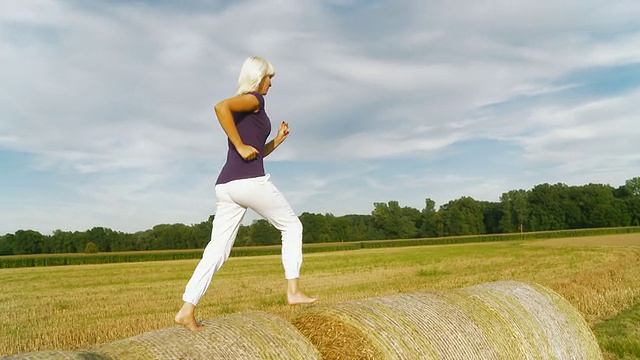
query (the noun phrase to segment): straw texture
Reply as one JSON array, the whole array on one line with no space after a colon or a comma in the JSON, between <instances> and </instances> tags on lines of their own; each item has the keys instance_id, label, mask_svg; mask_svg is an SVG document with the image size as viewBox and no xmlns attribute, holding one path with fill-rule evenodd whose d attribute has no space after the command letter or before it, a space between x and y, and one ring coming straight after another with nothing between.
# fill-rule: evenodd
<instances>
[{"instance_id":1,"label":"straw texture","mask_svg":"<svg viewBox=\"0 0 640 360\"><path fill-rule=\"evenodd\" d=\"M320 354L312 344L286 320L264 312L249 312L236 314L208 321L203 321L204 329L193 332L182 327L174 327L146 333L133 337L98 346L82 352L39 352L16 355L8 359L121 359L237 359L320 359Z\"/></svg>"},{"instance_id":2,"label":"straw texture","mask_svg":"<svg viewBox=\"0 0 640 360\"><path fill-rule=\"evenodd\" d=\"M508 281L484 284L458 290L401 294L387 297L373 298L338 304L313 307L299 314L292 322L318 349L326 359L602 359L602 355L593 334L580 314L565 300L551 290L538 285Z\"/></svg>"},{"instance_id":3,"label":"straw texture","mask_svg":"<svg viewBox=\"0 0 640 360\"><path fill-rule=\"evenodd\" d=\"M138 358L161 359L292 359L301 357L307 359L319 359L319 353L308 340L301 335L292 325L283 319L267 313L259 312L249 312L236 314L210 321L202 321L205 326L203 330L194 332L181 327L176 327L144 334L135 337L106 344L93 350L99 353L106 354L114 358L123 358L134 355Z\"/></svg>"},{"instance_id":4,"label":"straw texture","mask_svg":"<svg viewBox=\"0 0 640 360\"><path fill-rule=\"evenodd\" d=\"M77 351L55 350L53 351L46 351L26 353L0 357L0 359L7 360L29 359L30 360L105 360L110 358L102 355L86 351Z\"/></svg>"},{"instance_id":5,"label":"straw texture","mask_svg":"<svg viewBox=\"0 0 640 360\"><path fill-rule=\"evenodd\" d=\"M408 293L328 305L312 306L296 315L290 323L274 315L262 312L240 313L203 322L205 328L196 332L180 327L168 328L78 351L48 351L12 355L2 359L110 360L115 359L341 359L553 359L591 360L603 358L595 338L584 319L571 304L550 289L539 285L509 281L482 284L455 290Z\"/></svg>"}]
</instances>

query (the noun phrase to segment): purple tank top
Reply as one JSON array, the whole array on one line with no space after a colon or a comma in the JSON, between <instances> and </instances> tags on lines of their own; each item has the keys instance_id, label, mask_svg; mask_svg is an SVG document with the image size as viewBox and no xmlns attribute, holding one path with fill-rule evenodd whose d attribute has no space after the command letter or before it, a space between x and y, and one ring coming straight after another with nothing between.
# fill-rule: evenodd
<instances>
[{"instance_id":1,"label":"purple tank top","mask_svg":"<svg viewBox=\"0 0 640 360\"><path fill-rule=\"evenodd\" d=\"M263 163L263 158L264 146L271 131L271 124L264 108L264 98L262 94L255 92L249 92L259 100L259 110L257 113L249 112L244 112L232 113L238 132L243 143L252 146L260 152L255 159L248 161L244 161L228 138L228 149L226 162L221 171L217 179L216 184L223 184L234 180L258 177L265 175Z\"/></svg>"}]
</instances>

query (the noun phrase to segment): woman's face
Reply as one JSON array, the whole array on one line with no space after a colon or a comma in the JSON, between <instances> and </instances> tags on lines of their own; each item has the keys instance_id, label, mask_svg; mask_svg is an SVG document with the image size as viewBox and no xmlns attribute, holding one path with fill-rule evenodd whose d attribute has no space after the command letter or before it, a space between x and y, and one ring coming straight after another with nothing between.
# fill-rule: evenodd
<instances>
[{"instance_id":1,"label":"woman's face","mask_svg":"<svg viewBox=\"0 0 640 360\"><path fill-rule=\"evenodd\" d=\"M263 95L266 95L268 91L271 86L271 76L265 76L260 83L259 87L258 88L258 92Z\"/></svg>"}]
</instances>

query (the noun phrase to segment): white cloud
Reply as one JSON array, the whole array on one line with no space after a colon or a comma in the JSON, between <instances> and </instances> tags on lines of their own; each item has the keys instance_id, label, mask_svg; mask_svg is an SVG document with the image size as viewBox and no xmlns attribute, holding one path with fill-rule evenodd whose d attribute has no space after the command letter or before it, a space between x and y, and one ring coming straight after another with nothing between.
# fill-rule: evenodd
<instances>
[{"instance_id":1,"label":"white cloud","mask_svg":"<svg viewBox=\"0 0 640 360\"><path fill-rule=\"evenodd\" d=\"M640 128L636 114L640 111L640 90L626 95L605 99L601 99L571 108L562 108L546 113L538 113L533 115L532 122L545 125L534 135L523 139L523 145L527 152L525 157L533 162L553 164L559 164L561 173L568 175L588 171L592 169L603 169L621 167L631 164L637 164L640 160L640 155L633 151L633 145L640 136Z\"/></svg>"},{"instance_id":2,"label":"white cloud","mask_svg":"<svg viewBox=\"0 0 640 360\"><path fill-rule=\"evenodd\" d=\"M278 71L266 105L275 126L283 119L291 123L291 138L268 159L296 180L280 180L295 209L320 212L370 212L372 202L395 198L420 207L429 194L444 202L463 195L498 198L499 192L547 181L587 182L608 181L619 183L637 173L639 165L635 143L639 130L636 117L640 97L635 90L582 94L591 79L567 75L640 62L640 6L634 2L580 1L569 0L515 3L502 0L402 2L317 1L295 2L265 1L186 3L178 8L153 3L45 1L5 1L0 4L0 68L12 70L0 74L0 151L34 154L33 161L23 166L42 176L77 175L66 187L74 209L43 222L54 201L46 198L1 206L0 217L25 221L0 226L0 231L13 231L31 221L47 229L105 221L117 229L140 229L172 218L199 221L213 204L211 185L225 157L226 140L211 109L215 102L232 94L241 62L250 54L264 55ZM469 150L459 145L488 139L518 156L500 168L489 159L477 158L486 169L470 177L468 165L456 162L486 150L481 148ZM396 167L400 160L409 160L434 169ZM288 169L287 164L310 164L302 170ZM314 164L335 173L314 173ZM392 185L386 173L397 174ZM460 168L437 161L444 158Z\"/></svg>"}]
</instances>

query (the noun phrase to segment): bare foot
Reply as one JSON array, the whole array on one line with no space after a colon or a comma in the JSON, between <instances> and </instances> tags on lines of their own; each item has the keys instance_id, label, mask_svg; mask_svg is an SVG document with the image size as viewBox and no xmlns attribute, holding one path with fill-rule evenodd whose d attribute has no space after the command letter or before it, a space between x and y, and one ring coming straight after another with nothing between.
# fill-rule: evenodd
<instances>
[{"instance_id":1,"label":"bare foot","mask_svg":"<svg viewBox=\"0 0 640 360\"><path fill-rule=\"evenodd\" d=\"M287 301L288 305L310 304L316 302L318 298L313 298L301 291L299 291L295 293L289 293L288 291L287 297Z\"/></svg>"},{"instance_id":2,"label":"bare foot","mask_svg":"<svg viewBox=\"0 0 640 360\"><path fill-rule=\"evenodd\" d=\"M307 295L307 294L300 290L299 282L300 282L298 277L293 279L288 279L287 292L287 302L289 305L310 304L316 302L318 298L313 298Z\"/></svg>"},{"instance_id":3,"label":"bare foot","mask_svg":"<svg viewBox=\"0 0 640 360\"><path fill-rule=\"evenodd\" d=\"M195 305L185 302L183 306L177 314L176 313L175 319L176 323L187 327L193 331L204 328L204 325L199 324L196 322L194 313L195 311Z\"/></svg>"}]
</instances>

